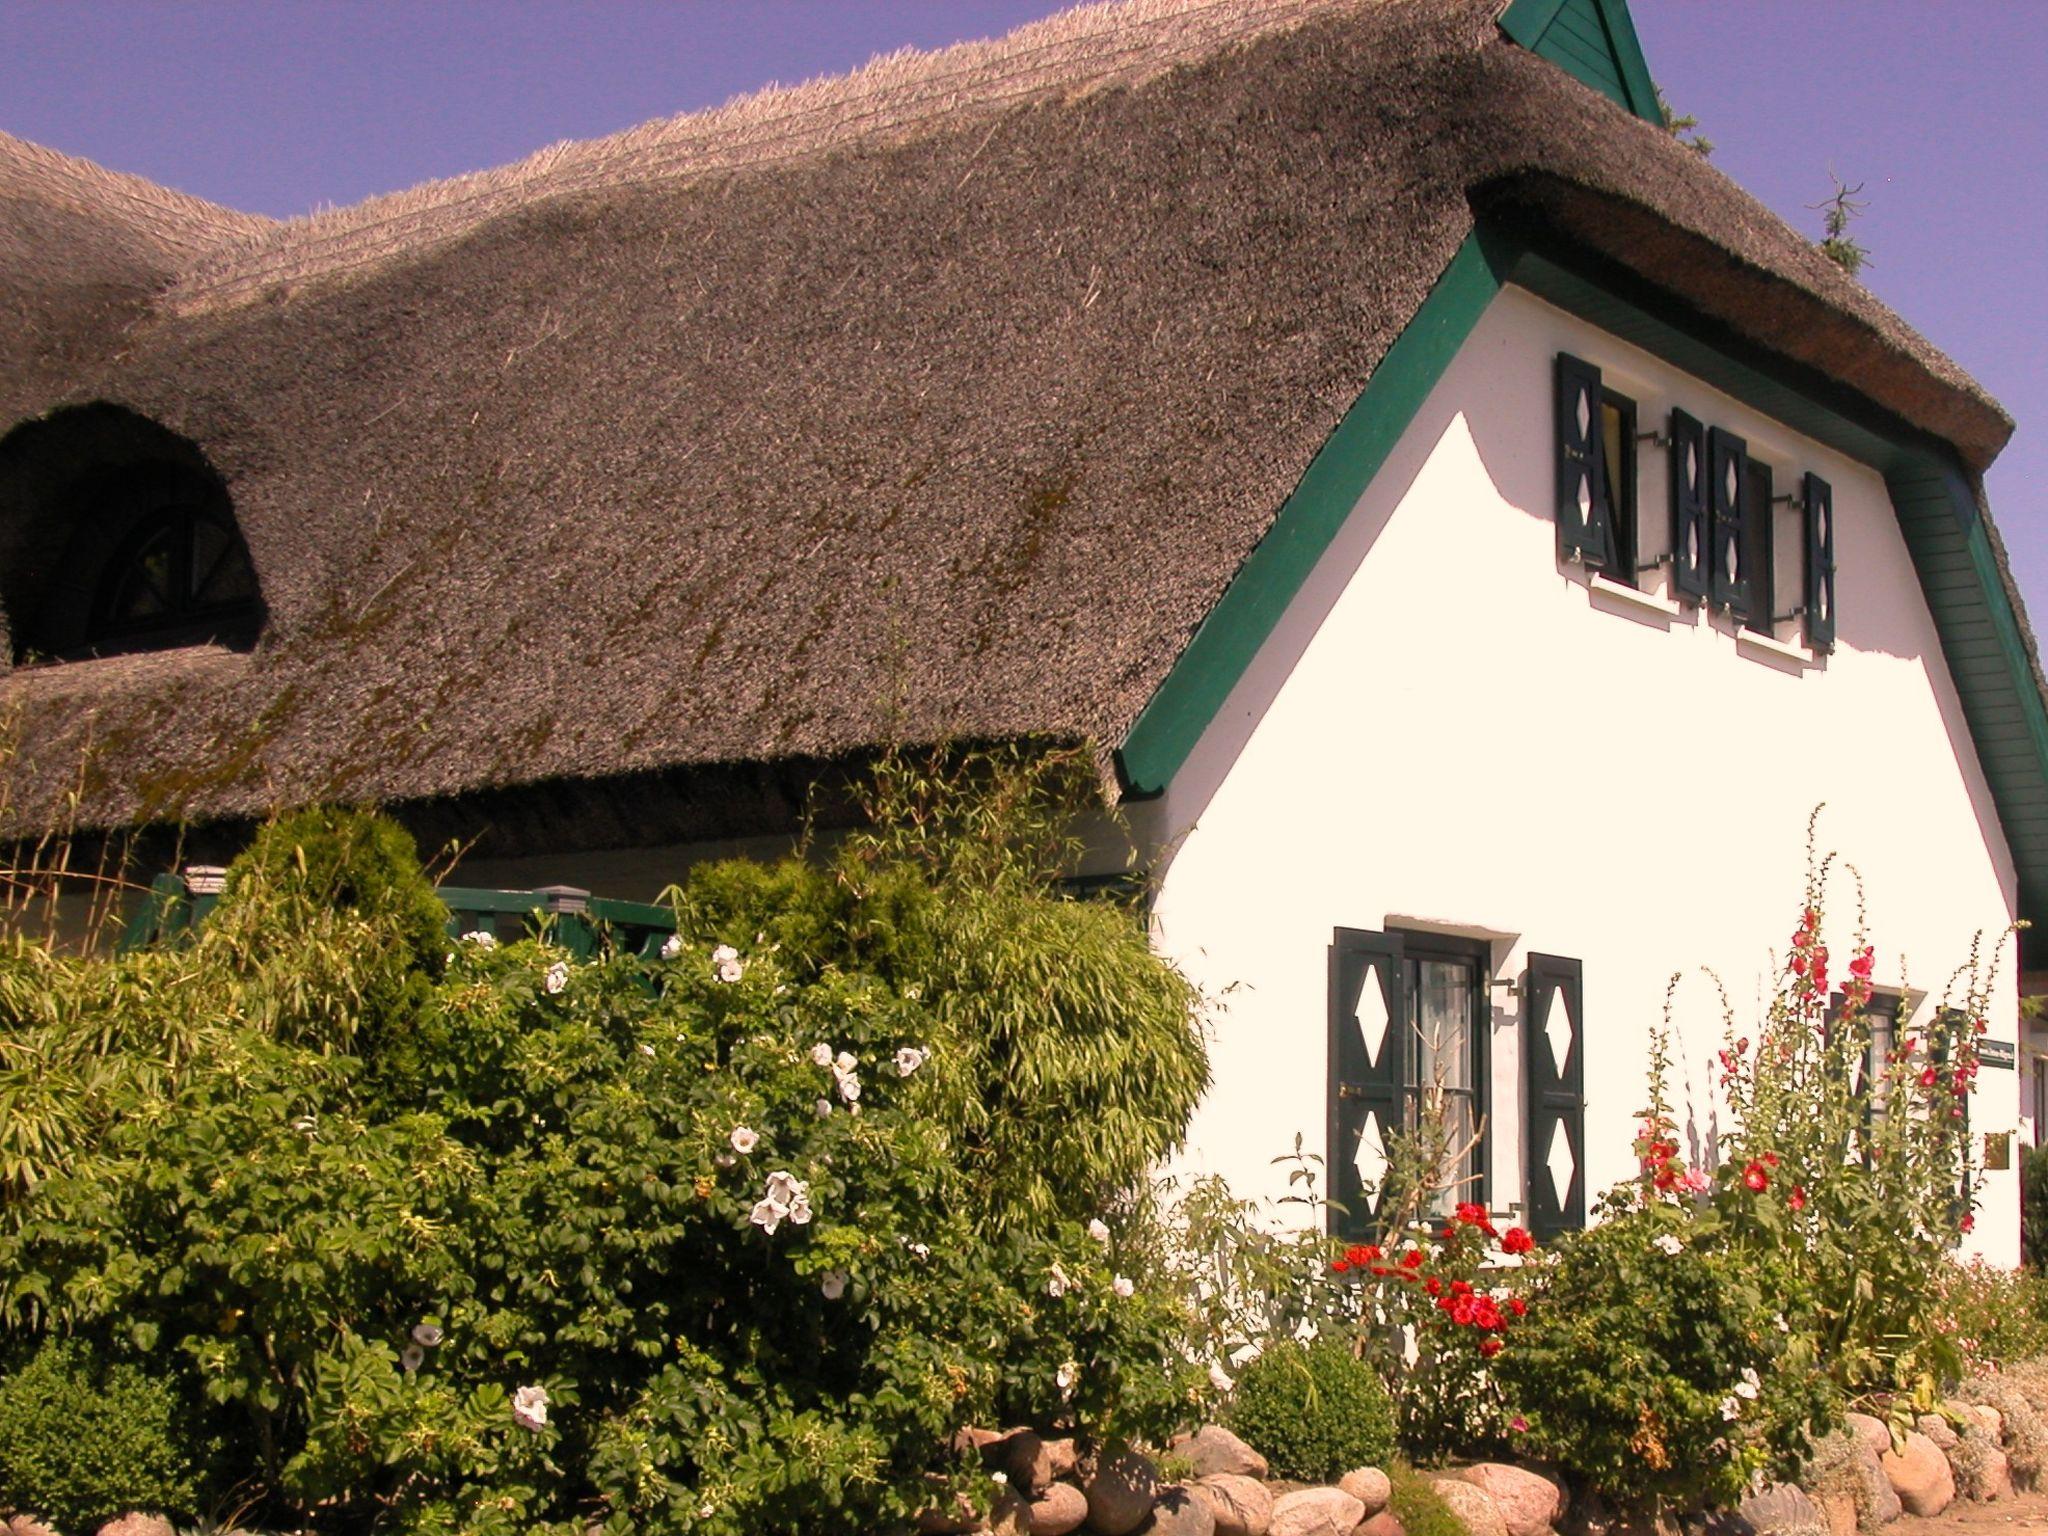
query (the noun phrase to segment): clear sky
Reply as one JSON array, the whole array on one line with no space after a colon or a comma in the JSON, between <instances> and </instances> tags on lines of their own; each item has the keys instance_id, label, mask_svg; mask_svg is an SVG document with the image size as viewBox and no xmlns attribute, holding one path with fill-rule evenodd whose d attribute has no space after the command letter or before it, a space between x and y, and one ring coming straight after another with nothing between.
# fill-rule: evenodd
<instances>
[{"instance_id":1,"label":"clear sky","mask_svg":"<svg viewBox=\"0 0 2048 1536\"><path fill-rule=\"evenodd\" d=\"M722 101L754 87L843 71L882 51L989 36L1062 6L1044 0L478 0L1 0L0 129L236 207L283 216L512 160L557 139L589 137ZM1988 483L2032 615L2048 630L2048 364L2042 320L2048 281L2048 0L1632 0L1649 66L1678 110L1695 114L1717 146L1713 162L1802 230L1817 236L1830 172L1864 186L1869 208L1854 231L1873 253L1863 278L1877 294L1978 377L2020 423Z\"/></svg>"}]
</instances>

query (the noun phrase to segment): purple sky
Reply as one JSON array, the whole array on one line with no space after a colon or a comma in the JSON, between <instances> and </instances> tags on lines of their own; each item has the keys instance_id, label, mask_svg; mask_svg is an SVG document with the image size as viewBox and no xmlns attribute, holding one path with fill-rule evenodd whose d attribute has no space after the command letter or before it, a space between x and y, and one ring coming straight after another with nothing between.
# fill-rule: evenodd
<instances>
[{"instance_id":1,"label":"purple sky","mask_svg":"<svg viewBox=\"0 0 2048 1536\"><path fill-rule=\"evenodd\" d=\"M0 128L243 209L285 216L515 159L556 139L588 137L711 104L762 85L846 70L880 51L988 36L1062 7L1051 0L668 0L538 1L461 5L429 0L9 0ZM1975 374L2021 423L1990 478L1992 501L2034 615L2048 628L2048 349L2041 320L2048 265L2048 6L2037 0L1855 0L1632 0L1649 65L1675 106L1696 115L1717 146L1714 163L1800 228L1816 235L1830 171L1865 186L1870 208L1855 230L1874 255L1863 275L1872 290Z\"/></svg>"}]
</instances>

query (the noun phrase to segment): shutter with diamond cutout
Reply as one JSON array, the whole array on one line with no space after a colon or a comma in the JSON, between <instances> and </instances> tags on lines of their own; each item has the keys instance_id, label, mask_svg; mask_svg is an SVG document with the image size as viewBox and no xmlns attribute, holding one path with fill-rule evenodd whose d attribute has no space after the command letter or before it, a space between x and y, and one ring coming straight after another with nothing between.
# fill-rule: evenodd
<instances>
[{"instance_id":1,"label":"shutter with diamond cutout","mask_svg":"<svg viewBox=\"0 0 2048 1536\"><path fill-rule=\"evenodd\" d=\"M1529 956L1522 1043L1528 1117L1525 1158L1526 1208L1529 1231L1541 1241L1585 1225L1582 961L1532 952Z\"/></svg>"},{"instance_id":2,"label":"shutter with diamond cutout","mask_svg":"<svg viewBox=\"0 0 2048 1536\"><path fill-rule=\"evenodd\" d=\"M1559 352L1555 368L1556 514L1559 558L1578 561L1602 569L1611 564L1613 543L1601 421L1601 376L1596 366Z\"/></svg>"},{"instance_id":3,"label":"shutter with diamond cutout","mask_svg":"<svg viewBox=\"0 0 2048 1536\"><path fill-rule=\"evenodd\" d=\"M1710 600L1744 619L1750 612L1750 585L1744 561L1745 546L1743 520L1747 502L1748 461L1745 440L1718 427L1708 430L1708 472Z\"/></svg>"},{"instance_id":4,"label":"shutter with diamond cutout","mask_svg":"<svg viewBox=\"0 0 2048 1536\"><path fill-rule=\"evenodd\" d=\"M1709 524L1707 504L1705 430L1701 422L1682 410L1674 409L1670 415L1671 535L1673 586L1679 594L1701 600L1710 596L1709 551Z\"/></svg>"},{"instance_id":5,"label":"shutter with diamond cutout","mask_svg":"<svg viewBox=\"0 0 2048 1536\"><path fill-rule=\"evenodd\" d=\"M1831 485L1819 476L1808 472L1804 478L1803 496L1806 552L1804 601L1807 641L1812 650L1823 654L1833 649L1835 636L1835 594L1834 523Z\"/></svg>"},{"instance_id":6,"label":"shutter with diamond cutout","mask_svg":"<svg viewBox=\"0 0 2048 1536\"><path fill-rule=\"evenodd\" d=\"M1410 1039L1405 991L1405 949L1400 936L1369 930L1337 929L1329 950L1329 1092L1328 1113L1329 1189L1337 1207L1331 1214L1332 1233L1351 1241L1367 1241L1378 1227L1378 1186L1386 1172L1387 1137L1402 1126Z\"/></svg>"}]
</instances>

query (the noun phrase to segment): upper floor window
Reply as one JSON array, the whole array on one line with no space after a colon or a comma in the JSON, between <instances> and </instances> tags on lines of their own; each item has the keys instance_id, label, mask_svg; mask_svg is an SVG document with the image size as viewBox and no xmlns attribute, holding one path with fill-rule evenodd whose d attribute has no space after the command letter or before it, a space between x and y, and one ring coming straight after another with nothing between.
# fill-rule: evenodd
<instances>
[{"instance_id":1,"label":"upper floor window","mask_svg":"<svg viewBox=\"0 0 2048 1536\"><path fill-rule=\"evenodd\" d=\"M257 639L265 616L258 578L225 485L192 443L120 407L97 404L25 424L0 443L0 588L17 665L207 644L247 650Z\"/></svg>"},{"instance_id":2,"label":"upper floor window","mask_svg":"<svg viewBox=\"0 0 2048 1536\"><path fill-rule=\"evenodd\" d=\"M1665 432L1638 432L1636 403L1604 387L1598 367L1561 352L1555 358L1556 519L1560 559L1584 564L1611 580L1637 586L1639 573L1669 564L1671 596L1710 605L1747 630L1775 638L1794 621L1801 622L1806 645L1817 653L1832 650L1835 628L1835 572L1832 492L1827 482L1811 472L1782 492L1774 468L1751 454L1744 438L1673 407ZM1652 440L1669 455L1670 515L1667 551L1646 561L1647 530L1638 505L1638 444Z\"/></svg>"}]
</instances>

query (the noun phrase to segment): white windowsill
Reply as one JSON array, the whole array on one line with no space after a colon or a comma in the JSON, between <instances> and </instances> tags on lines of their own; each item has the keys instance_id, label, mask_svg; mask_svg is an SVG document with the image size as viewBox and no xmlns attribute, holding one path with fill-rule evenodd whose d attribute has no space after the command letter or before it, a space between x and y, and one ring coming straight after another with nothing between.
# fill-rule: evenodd
<instances>
[{"instance_id":1,"label":"white windowsill","mask_svg":"<svg viewBox=\"0 0 2048 1536\"><path fill-rule=\"evenodd\" d=\"M1606 599L1674 620L1683 617L1683 610L1677 602L1661 596L1643 591L1599 574L1588 572L1589 591Z\"/></svg>"},{"instance_id":2,"label":"white windowsill","mask_svg":"<svg viewBox=\"0 0 2048 1536\"><path fill-rule=\"evenodd\" d=\"M1815 658L1805 647L1746 629L1738 632L1735 637L1738 649L1746 649L1770 658L1788 660L1803 666L1814 665Z\"/></svg>"}]
</instances>

